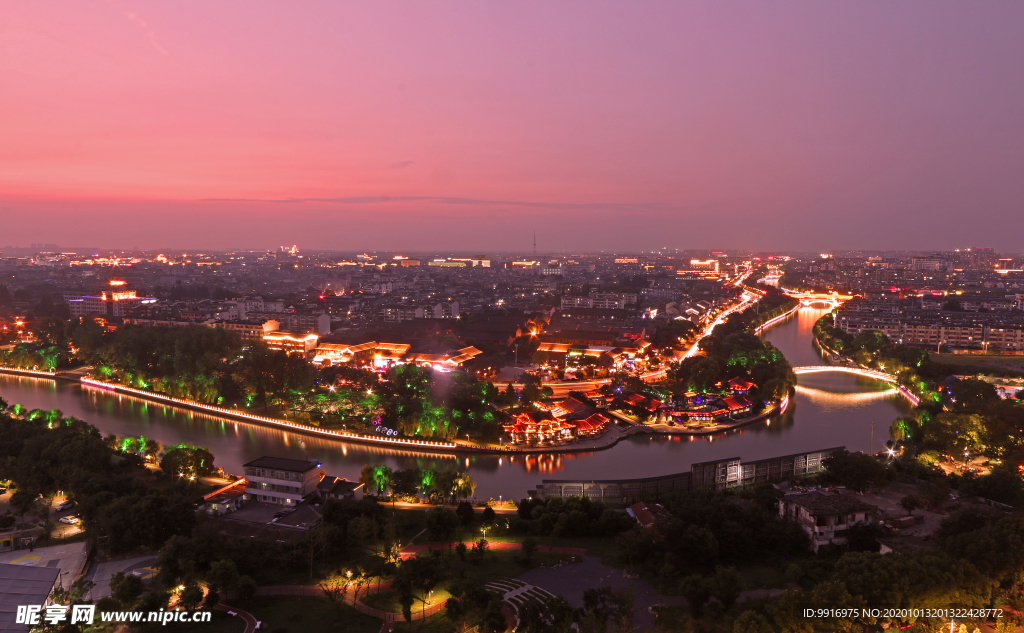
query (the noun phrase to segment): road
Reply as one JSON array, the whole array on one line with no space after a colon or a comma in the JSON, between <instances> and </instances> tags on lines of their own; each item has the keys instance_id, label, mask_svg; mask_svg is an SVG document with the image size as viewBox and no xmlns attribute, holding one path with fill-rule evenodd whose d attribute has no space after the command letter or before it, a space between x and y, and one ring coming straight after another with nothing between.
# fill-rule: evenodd
<instances>
[{"instance_id":1,"label":"road","mask_svg":"<svg viewBox=\"0 0 1024 633\"><path fill-rule=\"evenodd\" d=\"M725 321L732 313L745 309L760 297L744 291L743 300L720 314L717 319L706 328L687 351L683 353L682 358L688 358L696 355L700 352L699 345L700 341L710 335L717 326ZM551 387L554 397L564 397L571 391L591 391L609 383L611 379L603 379L599 380L543 383L545 387ZM641 375L641 379L648 382L660 380L667 374L664 368ZM514 384L518 388L522 388L523 384Z\"/></svg>"},{"instance_id":2,"label":"road","mask_svg":"<svg viewBox=\"0 0 1024 633\"><path fill-rule=\"evenodd\" d=\"M156 562L156 557L146 556L113 560L93 563L84 577L95 583L90 595L93 600L111 595L110 581L113 576L120 571L126 573L136 570L146 570L141 576L144 581L152 574L150 570Z\"/></svg>"}]
</instances>

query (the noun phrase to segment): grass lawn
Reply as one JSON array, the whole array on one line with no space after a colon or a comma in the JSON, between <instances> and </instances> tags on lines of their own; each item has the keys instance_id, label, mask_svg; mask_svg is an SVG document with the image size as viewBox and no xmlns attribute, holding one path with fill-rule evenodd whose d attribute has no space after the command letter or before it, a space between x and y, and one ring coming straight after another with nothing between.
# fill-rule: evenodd
<instances>
[{"instance_id":1,"label":"grass lawn","mask_svg":"<svg viewBox=\"0 0 1024 633\"><path fill-rule=\"evenodd\" d=\"M442 611L424 620L416 620L410 623L400 620L395 623L393 630L396 633L402 633L406 632L413 633L450 633L455 630L455 625L452 621L448 619L444 611Z\"/></svg>"},{"instance_id":2,"label":"grass lawn","mask_svg":"<svg viewBox=\"0 0 1024 633\"><path fill-rule=\"evenodd\" d=\"M391 591L370 594L361 597L361 602L374 608L394 613L402 613L402 607L399 601L397 592ZM436 588L433 592L430 602L425 606L429 607L440 602L445 601L452 596L447 590L440 588ZM420 600L421 596L417 591L414 595L415 600L411 607L412 613L417 613L424 610L424 603Z\"/></svg>"},{"instance_id":3,"label":"grass lawn","mask_svg":"<svg viewBox=\"0 0 1024 633\"><path fill-rule=\"evenodd\" d=\"M743 590L766 589L778 588L786 585L787 581L784 573L776 566L764 564L757 564L747 567L739 567L737 570L741 585Z\"/></svg>"},{"instance_id":4,"label":"grass lawn","mask_svg":"<svg viewBox=\"0 0 1024 633\"><path fill-rule=\"evenodd\" d=\"M347 605L332 603L325 598L319 598L300 596L261 596L248 603L240 602L236 605L252 613L261 624L260 631L271 633L378 633L382 625L382 621L364 614ZM205 626L202 632L207 633Z\"/></svg>"},{"instance_id":5,"label":"grass lawn","mask_svg":"<svg viewBox=\"0 0 1024 633\"><path fill-rule=\"evenodd\" d=\"M945 354L929 353L930 360L941 364L974 368L982 373L995 372L999 373L1014 372L1018 374L1024 373L1024 357L1018 356L1006 356L997 354L985 355Z\"/></svg>"},{"instance_id":6,"label":"grass lawn","mask_svg":"<svg viewBox=\"0 0 1024 633\"><path fill-rule=\"evenodd\" d=\"M529 569L544 564L550 566L562 560L568 560L569 556L563 554L541 553L535 553L532 562L532 567L527 567L520 562L522 558L522 552L514 550L501 550L488 551L481 560L476 560L468 551L465 560L461 560L452 552L445 550L444 557L449 566L451 579L466 579L482 584L501 578L513 578L520 575Z\"/></svg>"}]
</instances>

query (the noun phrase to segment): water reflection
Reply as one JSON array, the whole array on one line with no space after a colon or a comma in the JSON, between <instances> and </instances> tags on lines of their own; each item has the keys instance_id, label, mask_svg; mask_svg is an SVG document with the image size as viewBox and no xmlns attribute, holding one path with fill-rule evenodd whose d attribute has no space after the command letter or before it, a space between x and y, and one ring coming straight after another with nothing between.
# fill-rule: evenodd
<instances>
[{"instance_id":1,"label":"water reflection","mask_svg":"<svg viewBox=\"0 0 1024 633\"><path fill-rule=\"evenodd\" d=\"M882 391L878 391L857 393L838 393L830 391L808 387L801 385L797 385L795 389L797 394L806 398L821 402L822 401L833 404L848 405L861 402L879 400L884 400L898 393L897 389L893 388Z\"/></svg>"},{"instance_id":2,"label":"water reflection","mask_svg":"<svg viewBox=\"0 0 1024 633\"><path fill-rule=\"evenodd\" d=\"M733 431L702 437L641 435L629 437L611 449L584 453L504 456L463 454L453 456L413 452L341 442L233 421L101 390L84 389L77 385L0 374L0 395L10 403L20 403L29 408L58 409L97 425L104 434L145 435L167 446L188 442L210 448L219 464L232 472L240 472L242 464L263 455L320 460L328 473L356 480L364 464L386 464L393 468L468 469L478 484L477 498L521 497L545 478L607 479L664 475L690 470L690 463L737 457L750 460L844 445L853 450L879 449L885 438L871 437L871 423L882 428L911 407L887 384L846 374L808 374L800 377L797 392L786 412ZM811 342L811 327L827 310L804 309L764 334L796 366L823 363Z\"/></svg>"}]
</instances>

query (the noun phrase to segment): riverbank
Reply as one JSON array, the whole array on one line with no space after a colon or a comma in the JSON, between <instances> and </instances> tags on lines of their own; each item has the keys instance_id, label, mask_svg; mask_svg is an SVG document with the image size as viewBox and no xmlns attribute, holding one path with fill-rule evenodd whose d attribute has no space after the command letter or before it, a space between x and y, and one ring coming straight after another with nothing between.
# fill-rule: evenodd
<instances>
[{"instance_id":1,"label":"riverbank","mask_svg":"<svg viewBox=\"0 0 1024 633\"><path fill-rule=\"evenodd\" d=\"M898 384L895 376L891 376L893 383L897 385L897 392L915 406L919 406L921 399L908 390L905 386ZM822 343L816 335L813 338L813 342L816 347L823 352L835 357L843 357L840 353L830 348ZM854 366L865 371L877 371L862 366L854 362Z\"/></svg>"},{"instance_id":2,"label":"riverbank","mask_svg":"<svg viewBox=\"0 0 1024 633\"><path fill-rule=\"evenodd\" d=\"M153 392L83 377L79 381L83 387L91 388L125 394L140 398L215 415L222 418L256 424L260 424L328 439L349 442L355 442L418 451L450 452L456 450L478 451L483 449L451 442L441 442L400 438L380 438L294 423L286 420L253 414L243 411L201 403L186 399L176 398Z\"/></svg>"},{"instance_id":3,"label":"riverbank","mask_svg":"<svg viewBox=\"0 0 1024 633\"><path fill-rule=\"evenodd\" d=\"M262 425L337 441L367 444L414 452L442 453L450 455L460 453L506 455L517 455L589 452L611 448L629 434L612 425L600 436L560 446L526 447L491 447L470 445L460 442L439 442L401 438L381 438L316 427L197 402L83 377L79 382L84 387L125 394L138 398L214 415L251 424Z\"/></svg>"},{"instance_id":4,"label":"riverbank","mask_svg":"<svg viewBox=\"0 0 1024 633\"><path fill-rule=\"evenodd\" d=\"M647 434L709 436L753 423L785 410L788 399L758 415L730 423L697 429L670 426L666 424L634 425L625 429L611 424L601 435L564 445L525 447L502 446L498 447L476 446L458 442L438 442L401 438L379 438L310 426L279 419L197 402L83 377L66 376L53 372L0 367L0 372L36 379L61 380L80 384L83 388L94 389L122 394L148 401L213 415L223 419L276 428L336 441L388 447L400 451L438 453L454 456L458 454L525 455L542 455L592 452L610 449L632 435Z\"/></svg>"},{"instance_id":5,"label":"riverbank","mask_svg":"<svg viewBox=\"0 0 1024 633\"><path fill-rule=\"evenodd\" d=\"M675 435L707 436L729 431L766 419L773 415L784 413L789 403L789 396L786 396L782 401L769 407L764 411L753 416L732 421L731 423L705 427L698 429L691 429L684 426L670 426L666 424L641 425L641 431L654 434Z\"/></svg>"},{"instance_id":6,"label":"riverbank","mask_svg":"<svg viewBox=\"0 0 1024 633\"><path fill-rule=\"evenodd\" d=\"M26 376L29 377L54 380L58 379L58 375L53 372L0 366L0 372L9 374Z\"/></svg>"}]
</instances>

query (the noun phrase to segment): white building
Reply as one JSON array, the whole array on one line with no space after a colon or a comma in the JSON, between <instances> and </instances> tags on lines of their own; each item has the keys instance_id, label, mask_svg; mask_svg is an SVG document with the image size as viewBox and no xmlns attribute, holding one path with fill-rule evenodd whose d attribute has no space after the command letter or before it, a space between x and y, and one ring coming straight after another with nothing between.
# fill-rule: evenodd
<instances>
[{"instance_id":1,"label":"white building","mask_svg":"<svg viewBox=\"0 0 1024 633\"><path fill-rule=\"evenodd\" d=\"M259 501L287 505L297 505L308 495L316 491L323 474L318 463L306 461L264 456L248 463L244 464L246 483L245 493L252 499Z\"/></svg>"},{"instance_id":2,"label":"white building","mask_svg":"<svg viewBox=\"0 0 1024 633\"><path fill-rule=\"evenodd\" d=\"M854 525L867 522L877 508L860 500L854 496L836 492L815 490L789 494L778 501L778 505L780 516L795 520L810 538L813 550L817 553L822 546L846 546L849 528Z\"/></svg>"}]
</instances>

